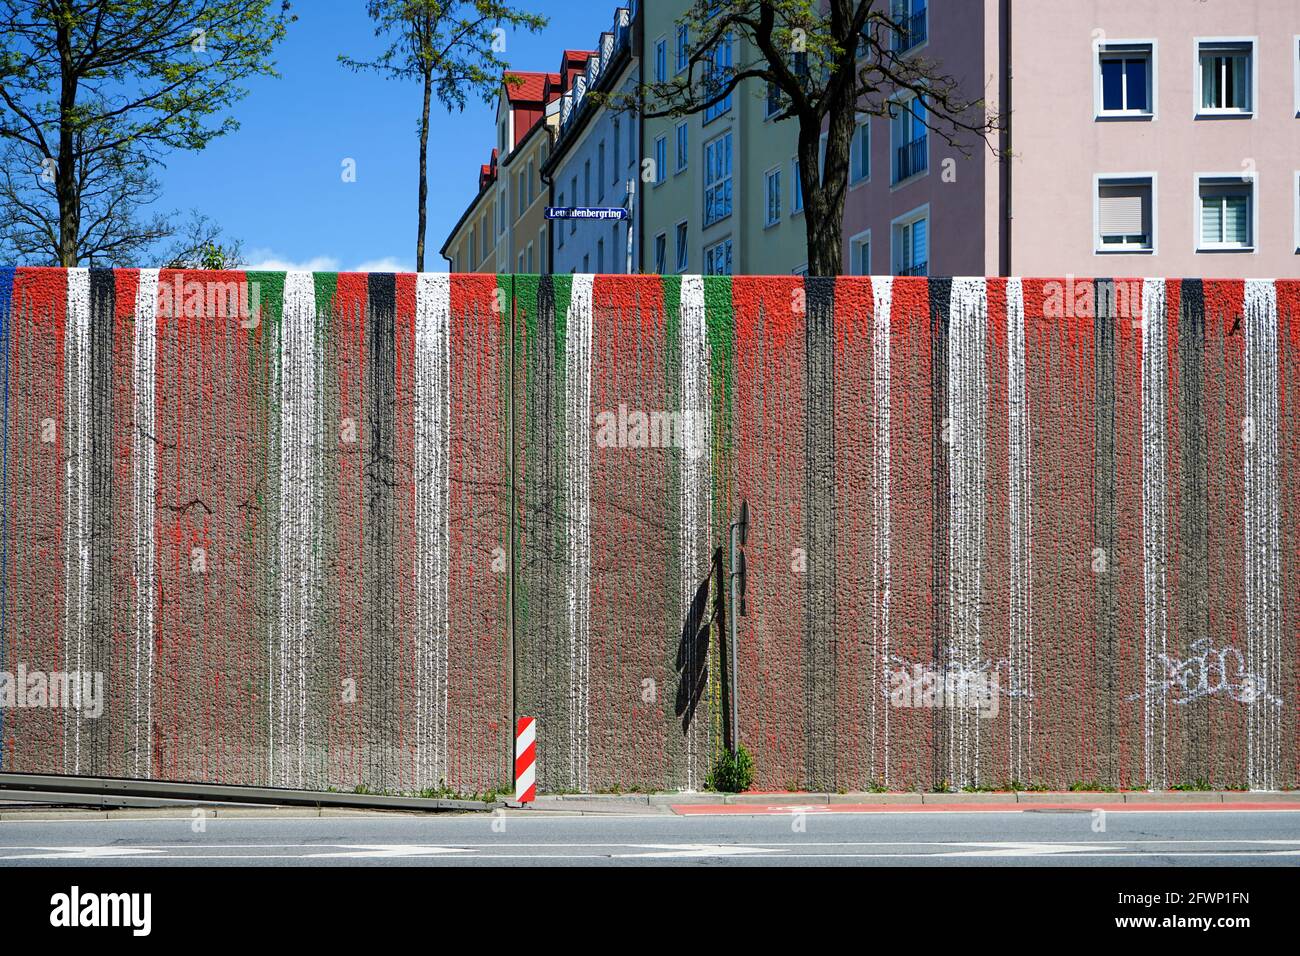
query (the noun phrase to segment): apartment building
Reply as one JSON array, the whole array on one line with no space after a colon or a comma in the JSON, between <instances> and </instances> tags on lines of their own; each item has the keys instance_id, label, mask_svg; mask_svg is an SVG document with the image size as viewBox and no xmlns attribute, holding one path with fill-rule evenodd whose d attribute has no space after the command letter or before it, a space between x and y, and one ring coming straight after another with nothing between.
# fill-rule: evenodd
<instances>
[{"instance_id":1,"label":"apartment building","mask_svg":"<svg viewBox=\"0 0 1300 956\"><path fill-rule=\"evenodd\" d=\"M1095 0L1086 4L1048 4L1028 0L895 0L895 13L910 29L889 39L898 53L936 61L972 97L984 96L992 109L1010 108L1010 127L994 146L1009 148L1012 160L1003 163L987 145L968 138L956 149L925 127L925 100L901 100L894 117L860 118L845 214L844 266L847 272L946 275L979 274L1182 275L1211 277L1295 275L1300 245L1300 5L1292 0L1171 4L1157 0Z\"/></svg>"},{"instance_id":2,"label":"apartment building","mask_svg":"<svg viewBox=\"0 0 1300 956\"><path fill-rule=\"evenodd\" d=\"M558 99L558 122L555 146L542 170L554 207L620 207L630 212L627 221L581 220L552 220L551 250L555 272L626 273L629 240L635 250L639 211L630 183L638 176L640 148L638 115L599 105L592 93L635 93L640 83L640 60L634 42L634 17L631 8L617 7L611 27L601 33L596 49L585 56L581 69L571 71L568 84ZM640 262L637 256L632 263L634 272ZM566 61L573 51L566 51Z\"/></svg>"},{"instance_id":3,"label":"apartment building","mask_svg":"<svg viewBox=\"0 0 1300 956\"><path fill-rule=\"evenodd\" d=\"M489 163L481 165L478 174L478 187L474 197L464 211L441 248L439 253L447 260L450 272L472 273L476 272L491 273L496 271L497 258L495 221L496 185L498 174L498 150L493 148Z\"/></svg>"}]
</instances>

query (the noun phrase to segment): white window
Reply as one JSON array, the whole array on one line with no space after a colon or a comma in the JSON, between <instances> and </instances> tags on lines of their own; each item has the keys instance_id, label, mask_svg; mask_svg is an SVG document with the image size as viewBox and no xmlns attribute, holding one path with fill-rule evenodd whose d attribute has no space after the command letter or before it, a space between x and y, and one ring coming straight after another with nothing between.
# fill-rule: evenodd
<instances>
[{"instance_id":1,"label":"white window","mask_svg":"<svg viewBox=\"0 0 1300 956\"><path fill-rule=\"evenodd\" d=\"M685 71L689 63L689 29L684 25L678 25L676 29L675 62L675 72L679 74Z\"/></svg>"},{"instance_id":2,"label":"white window","mask_svg":"<svg viewBox=\"0 0 1300 956\"><path fill-rule=\"evenodd\" d=\"M676 172L680 173L686 169L688 164L688 123L684 121L678 124L676 128Z\"/></svg>"},{"instance_id":3,"label":"white window","mask_svg":"<svg viewBox=\"0 0 1300 956\"><path fill-rule=\"evenodd\" d=\"M854 132L850 152L850 182L854 184L866 181L870 176L870 130L869 117L860 113Z\"/></svg>"},{"instance_id":4,"label":"white window","mask_svg":"<svg viewBox=\"0 0 1300 956\"><path fill-rule=\"evenodd\" d=\"M654 141L653 171L654 177L653 184L657 186L666 181L667 159L667 141L665 136L658 136Z\"/></svg>"},{"instance_id":5,"label":"white window","mask_svg":"<svg viewBox=\"0 0 1300 956\"><path fill-rule=\"evenodd\" d=\"M894 274L901 276L925 276L929 274L929 239L928 206L923 206L891 222Z\"/></svg>"},{"instance_id":6,"label":"white window","mask_svg":"<svg viewBox=\"0 0 1300 956\"><path fill-rule=\"evenodd\" d=\"M1154 41L1113 41L1096 44L1096 67L1095 113L1099 117L1150 117L1154 115L1156 62Z\"/></svg>"},{"instance_id":7,"label":"white window","mask_svg":"<svg viewBox=\"0 0 1300 956\"><path fill-rule=\"evenodd\" d=\"M1144 175L1098 177L1096 181L1095 212L1096 231L1094 246L1096 252L1154 252L1155 193L1153 176Z\"/></svg>"},{"instance_id":8,"label":"white window","mask_svg":"<svg viewBox=\"0 0 1300 956\"><path fill-rule=\"evenodd\" d=\"M1197 176L1197 193L1199 217L1199 232L1198 251L1235 251L1250 250L1255 247L1255 174L1209 174Z\"/></svg>"},{"instance_id":9,"label":"white window","mask_svg":"<svg viewBox=\"0 0 1300 956\"><path fill-rule=\"evenodd\" d=\"M868 230L854 236L850 239L849 248L850 253L849 270L851 275L867 276L871 274L871 250L870 231Z\"/></svg>"},{"instance_id":10,"label":"white window","mask_svg":"<svg viewBox=\"0 0 1300 956\"><path fill-rule=\"evenodd\" d=\"M777 166L765 172L765 226L772 226L778 224L781 218L781 168Z\"/></svg>"},{"instance_id":11,"label":"white window","mask_svg":"<svg viewBox=\"0 0 1300 956\"><path fill-rule=\"evenodd\" d=\"M1254 110L1254 39L1198 39L1197 44L1197 110L1199 115L1251 115Z\"/></svg>"},{"instance_id":12,"label":"white window","mask_svg":"<svg viewBox=\"0 0 1300 956\"><path fill-rule=\"evenodd\" d=\"M654 55L654 77L656 82L662 83L666 81L667 73L667 64L666 39L661 38L655 42Z\"/></svg>"},{"instance_id":13,"label":"white window","mask_svg":"<svg viewBox=\"0 0 1300 956\"><path fill-rule=\"evenodd\" d=\"M710 101L724 87L730 76L733 66L733 35L728 31L709 53L704 74L706 96ZM707 124L731 110L732 96L728 94L703 111L703 122Z\"/></svg>"},{"instance_id":14,"label":"white window","mask_svg":"<svg viewBox=\"0 0 1300 956\"><path fill-rule=\"evenodd\" d=\"M547 254L546 227L539 230L537 243L539 263L539 273L545 273L547 270Z\"/></svg>"},{"instance_id":15,"label":"white window","mask_svg":"<svg viewBox=\"0 0 1300 956\"><path fill-rule=\"evenodd\" d=\"M923 98L916 96L901 98L892 105L891 134L894 157L892 183L896 184L926 172L928 168L928 129L925 124L926 110Z\"/></svg>"},{"instance_id":16,"label":"white window","mask_svg":"<svg viewBox=\"0 0 1300 956\"><path fill-rule=\"evenodd\" d=\"M731 238L727 238L705 249L705 275L731 275L733 271L733 244Z\"/></svg>"},{"instance_id":17,"label":"white window","mask_svg":"<svg viewBox=\"0 0 1300 956\"><path fill-rule=\"evenodd\" d=\"M894 0L891 4L891 18L898 28L893 31L893 51L900 53L914 48L925 42L928 36L928 0Z\"/></svg>"},{"instance_id":18,"label":"white window","mask_svg":"<svg viewBox=\"0 0 1300 956\"><path fill-rule=\"evenodd\" d=\"M666 274L667 268L667 233L660 233L655 237L654 256L654 269L655 273L661 275Z\"/></svg>"},{"instance_id":19,"label":"white window","mask_svg":"<svg viewBox=\"0 0 1300 956\"><path fill-rule=\"evenodd\" d=\"M684 221L676 224L675 239L675 258L676 272L683 273L687 271L689 262L688 243L688 223Z\"/></svg>"},{"instance_id":20,"label":"white window","mask_svg":"<svg viewBox=\"0 0 1300 956\"><path fill-rule=\"evenodd\" d=\"M732 133L728 132L705 145L704 227L709 226L730 215L732 211L732 170L733 166Z\"/></svg>"},{"instance_id":21,"label":"white window","mask_svg":"<svg viewBox=\"0 0 1300 956\"><path fill-rule=\"evenodd\" d=\"M803 202L800 167L800 162L797 157L792 159L791 206L792 213L800 213L803 209Z\"/></svg>"}]
</instances>

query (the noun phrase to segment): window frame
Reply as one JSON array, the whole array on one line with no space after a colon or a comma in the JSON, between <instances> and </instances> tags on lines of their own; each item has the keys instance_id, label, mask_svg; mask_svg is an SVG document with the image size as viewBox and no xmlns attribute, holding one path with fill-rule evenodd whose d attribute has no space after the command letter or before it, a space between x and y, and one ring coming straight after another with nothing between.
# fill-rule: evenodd
<instances>
[{"instance_id":1,"label":"window frame","mask_svg":"<svg viewBox=\"0 0 1300 956\"><path fill-rule=\"evenodd\" d=\"M902 267L899 255L900 248L899 239L901 229L923 219L927 222L925 251L926 276L931 275L932 221L930 210L930 203L926 202L891 220L890 225L891 265L891 275L898 276Z\"/></svg>"},{"instance_id":2,"label":"window frame","mask_svg":"<svg viewBox=\"0 0 1300 956\"><path fill-rule=\"evenodd\" d=\"M689 28L683 24L676 24L674 35L674 65L673 76L679 76L688 69L690 57Z\"/></svg>"},{"instance_id":3,"label":"window frame","mask_svg":"<svg viewBox=\"0 0 1300 956\"><path fill-rule=\"evenodd\" d=\"M704 268L701 275L721 275L734 276L734 242L732 234L728 234L705 247L703 251L704 259ZM709 272L714 252L724 246L728 247L727 258L730 262L731 271L725 272Z\"/></svg>"},{"instance_id":4,"label":"window frame","mask_svg":"<svg viewBox=\"0 0 1300 956\"><path fill-rule=\"evenodd\" d=\"M929 128L923 123L925 147L925 169L910 174L904 178L899 178L898 150L902 144L895 143L896 118L891 109L891 114L888 118L891 160L890 165L891 192L902 188L929 175L931 166L930 160L931 140ZM922 95L907 91L902 91L890 97L889 103L910 104L919 97L922 101L922 107L928 111ZM906 112L915 120L915 115L908 104ZM908 144L914 142L918 137L914 135Z\"/></svg>"},{"instance_id":5,"label":"window frame","mask_svg":"<svg viewBox=\"0 0 1300 956\"><path fill-rule=\"evenodd\" d=\"M906 47L899 46L899 35L891 30L892 36L889 45L890 52L896 56L900 57L908 55L916 51L924 49L930 43L930 30L929 15L931 7L931 0L926 0L924 8L925 39ZM915 15L912 9L914 0L902 0L907 5L909 18ZM893 8L891 3L890 14L891 18Z\"/></svg>"},{"instance_id":6,"label":"window frame","mask_svg":"<svg viewBox=\"0 0 1300 956\"><path fill-rule=\"evenodd\" d=\"M654 58L653 62L654 82L659 83L665 83L668 77L667 68L667 36L661 36L655 40L653 51Z\"/></svg>"},{"instance_id":7,"label":"window frame","mask_svg":"<svg viewBox=\"0 0 1300 956\"><path fill-rule=\"evenodd\" d=\"M780 179L783 164L778 164L764 171L763 175L764 189L764 229L771 228L780 224L782 216L782 186ZM772 217L771 198L771 179L776 176L776 216Z\"/></svg>"},{"instance_id":8,"label":"window frame","mask_svg":"<svg viewBox=\"0 0 1300 956\"><path fill-rule=\"evenodd\" d=\"M667 135L656 136L654 143L655 180L651 183L653 188L657 188L663 185L667 180ZM662 163L660 159L660 148L662 144Z\"/></svg>"},{"instance_id":9,"label":"window frame","mask_svg":"<svg viewBox=\"0 0 1300 956\"><path fill-rule=\"evenodd\" d=\"M735 139L733 130L728 128L704 144L704 167L702 181L702 228L707 229L731 217L734 213L735 195ZM726 156L730 158L725 174L719 177L717 181L710 183L712 169L709 159L709 149L729 140ZM711 192L725 187L730 186L726 212L712 219L709 218L710 203L709 198Z\"/></svg>"},{"instance_id":10,"label":"window frame","mask_svg":"<svg viewBox=\"0 0 1300 956\"><path fill-rule=\"evenodd\" d=\"M1093 255L1153 255L1157 253L1158 237L1158 186L1156 171L1141 171L1094 174L1092 191L1093 213ZM1100 230L1100 189L1104 184L1146 180L1150 190L1150 202L1151 214L1149 247L1126 246L1103 246Z\"/></svg>"},{"instance_id":11,"label":"window frame","mask_svg":"<svg viewBox=\"0 0 1300 956\"><path fill-rule=\"evenodd\" d=\"M1256 254L1259 250L1259 175L1257 171L1231 171L1227 172L1199 172L1193 174L1194 242L1194 254L1234 253L1239 254ZM1231 184L1238 182L1250 184L1247 209L1248 243L1244 245L1217 243L1207 244L1203 242L1203 212L1201 190L1203 182L1208 180Z\"/></svg>"},{"instance_id":12,"label":"window frame","mask_svg":"<svg viewBox=\"0 0 1300 956\"><path fill-rule=\"evenodd\" d=\"M802 192L800 160L797 155L791 158L791 216L801 215L804 210Z\"/></svg>"},{"instance_id":13,"label":"window frame","mask_svg":"<svg viewBox=\"0 0 1300 956\"><path fill-rule=\"evenodd\" d=\"M850 237L848 241L849 259L849 274L856 276L867 276L871 275L870 267L866 272L855 272L855 265L859 257L856 253L857 248L863 245L867 245L868 255L868 267L870 265L874 251L871 246L871 229L869 228Z\"/></svg>"},{"instance_id":14,"label":"window frame","mask_svg":"<svg viewBox=\"0 0 1300 956\"><path fill-rule=\"evenodd\" d=\"M675 152L674 175L680 174L688 169L689 161L689 121L682 120L674 126L675 144Z\"/></svg>"},{"instance_id":15,"label":"window frame","mask_svg":"<svg viewBox=\"0 0 1300 956\"><path fill-rule=\"evenodd\" d=\"M668 232L664 231L657 234L654 238L654 265L656 274L661 275L667 274L667 254L668 250L667 241ZM660 257L660 244L662 241L662 260Z\"/></svg>"},{"instance_id":16,"label":"window frame","mask_svg":"<svg viewBox=\"0 0 1300 956\"><path fill-rule=\"evenodd\" d=\"M854 133L850 143L849 170L849 188L852 189L870 182L872 173L871 152L872 142L871 115L859 112L855 118L855 124ZM858 141L858 133L860 129L865 129L866 133L865 151L866 161L866 173L859 178L855 178L854 156L861 155L861 150L855 153L855 146Z\"/></svg>"},{"instance_id":17,"label":"window frame","mask_svg":"<svg viewBox=\"0 0 1300 956\"><path fill-rule=\"evenodd\" d=\"M675 274L685 274L689 268L689 222L686 218L674 224L675 254Z\"/></svg>"},{"instance_id":18,"label":"window frame","mask_svg":"<svg viewBox=\"0 0 1300 956\"><path fill-rule=\"evenodd\" d=\"M1196 119L1253 119L1259 112L1259 97L1260 93L1258 80L1259 58L1259 43L1257 36L1199 36L1193 38L1193 114ZM1203 108L1203 73L1201 61L1201 49L1207 45L1240 45L1249 47L1249 60L1247 72L1248 96L1248 109L1224 108Z\"/></svg>"},{"instance_id":19,"label":"window frame","mask_svg":"<svg viewBox=\"0 0 1300 956\"><path fill-rule=\"evenodd\" d=\"M1158 40L1153 38L1113 39L1095 40L1093 49L1094 95L1094 119L1098 121L1117 120L1139 120L1154 121L1158 115L1158 85L1159 68ZM1145 47L1148 64L1147 81L1147 96L1150 110L1123 109L1119 110L1107 110L1104 105L1104 86L1101 65L1104 58Z\"/></svg>"}]
</instances>

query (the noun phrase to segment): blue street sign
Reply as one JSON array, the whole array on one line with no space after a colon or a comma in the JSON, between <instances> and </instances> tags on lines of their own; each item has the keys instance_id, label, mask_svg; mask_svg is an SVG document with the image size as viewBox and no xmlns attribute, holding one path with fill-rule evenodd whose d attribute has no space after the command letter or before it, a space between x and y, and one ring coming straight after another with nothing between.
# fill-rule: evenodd
<instances>
[{"instance_id":1,"label":"blue street sign","mask_svg":"<svg viewBox=\"0 0 1300 956\"><path fill-rule=\"evenodd\" d=\"M628 219L628 211L620 207L558 207L546 206L545 211L545 219L612 221L621 221Z\"/></svg>"}]
</instances>

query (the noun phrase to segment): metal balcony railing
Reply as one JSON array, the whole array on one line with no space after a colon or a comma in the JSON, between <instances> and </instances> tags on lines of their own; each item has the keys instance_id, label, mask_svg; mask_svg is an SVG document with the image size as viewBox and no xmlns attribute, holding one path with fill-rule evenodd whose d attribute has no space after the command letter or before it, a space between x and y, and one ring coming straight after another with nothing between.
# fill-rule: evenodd
<instances>
[{"instance_id":1,"label":"metal balcony railing","mask_svg":"<svg viewBox=\"0 0 1300 956\"><path fill-rule=\"evenodd\" d=\"M900 18L901 30L894 32L893 50L900 53L911 49L925 42L927 38L927 8L923 7L910 15L905 15Z\"/></svg>"},{"instance_id":2,"label":"metal balcony railing","mask_svg":"<svg viewBox=\"0 0 1300 956\"><path fill-rule=\"evenodd\" d=\"M923 262L901 267L897 270L897 276L924 276L928 275L928 262Z\"/></svg>"},{"instance_id":3,"label":"metal balcony railing","mask_svg":"<svg viewBox=\"0 0 1300 956\"><path fill-rule=\"evenodd\" d=\"M923 135L897 148L897 158L895 182L899 182L925 171L928 167L928 156L927 143L928 137Z\"/></svg>"}]
</instances>

